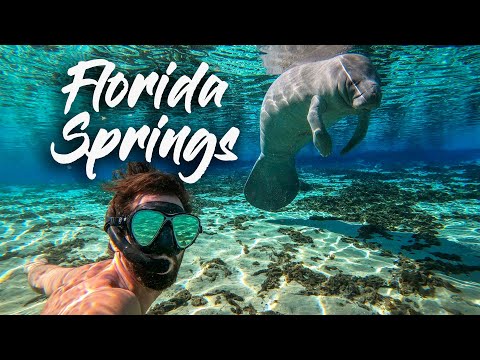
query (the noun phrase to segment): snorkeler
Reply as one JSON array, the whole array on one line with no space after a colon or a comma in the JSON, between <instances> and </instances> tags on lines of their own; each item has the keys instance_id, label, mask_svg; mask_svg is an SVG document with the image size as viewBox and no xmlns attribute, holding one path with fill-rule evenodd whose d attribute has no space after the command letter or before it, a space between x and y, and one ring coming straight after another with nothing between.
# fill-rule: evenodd
<instances>
[{"instance_id":1,"label":"snorkeler","mask_svg":"<svg viewBox=\"0 0 480 360\"><path fill-rule=\"evenodd\" d=\"M130 162L125 173L117 171L113 182L105 187L114 193L106 215L104 229L110 237L109 251L114 253L113 259L85 265L77 268L67 268L49 264L41 257L26 266L30 286L36 291L47 295L48 299L41 314L98 314L145 314L151 305L161 293L175 282L183 257L185 249L192 245L202 230L200 219L191 213L189 195L181 182L175 176L158 171L146 163Z\"/></svg>"}]
</instances>

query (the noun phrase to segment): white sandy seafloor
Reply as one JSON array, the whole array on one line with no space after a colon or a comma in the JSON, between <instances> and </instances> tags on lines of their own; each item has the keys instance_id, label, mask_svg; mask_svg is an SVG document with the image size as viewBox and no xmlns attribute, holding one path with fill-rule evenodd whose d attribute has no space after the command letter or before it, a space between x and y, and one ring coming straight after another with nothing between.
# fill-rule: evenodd
<instances>
[{"instance_id":1,"label":"white sandy seafloor","mask_svg":"<svg viewBox=\"0 0 480 360\"><path fill-rule=\"evenodd\" d=\"M339 295L305 294L305 287L295 280L288 281L283 274L279 279L279 287L260 292L267 275L261 272L278 259L278 255L288 253L294 262L328 278L337 274L345 274L360 277L375 275L385 280L385 286L377 290L380 295L396 299L422 314L480 314L480 272L476 271L447 275L438 271L434 274L460 290L455 292L443 287L436 287L434 296L422 296L418 293L403 295L396 289L388 286L393 274L399 269L398 260L402 245L407 245L412 234L392 231L393 239L386 239L376 234L369 242L379 243L382 248L372 249L342 240L345 236L355 238L362 223L353 223L336 220L309 220L310 215L328 215L315 211L295 210L293 205L278 213L260 212L246 202L240 189L231 190L227 181L222 181L218 176L210 179L220 191L194 192L199 201L205 200L207 205L200 216L205 230L194 245L187 250L176 283L162 293L153 306L163 304L167 314L207 314L262 313L271 311L282 314L390 314L391 310L382 301L374 304ZM9 199L0 206L0 314L39 314L46 299L30 289L23 269L24 263L40 252L42 244L56 244L46 250L64 252L63 265L78 265L95 260L105 254L107 235L101 230L109 196L96 186L49 185L45 186L4 186L0 188L3 198ZM480 224L472 220L446 220L439 236L442 245L403 253L405 257L412 259L435 258L432 252L438 252L461 255L463 265L480 266ZM473 214L480 214L478 200L467 199L443 203L419 203L419 207L435 216L454 209ZM303 179L310 184L325 184L341 188L346 182L339 174L321 178L306 170L301 173ZM278 228L291 228L313 239L313 244L297 244L287 235L279 232ZM173 306L172 302L183 290L188 290L190 296L179 306ZM313 190L299 194L295 202L306 196L321 195L321 191ZM391 250L394 256L381 256L382 249ZM230 191L234 196L225 196Z\"/></svg>"}]
</instances>

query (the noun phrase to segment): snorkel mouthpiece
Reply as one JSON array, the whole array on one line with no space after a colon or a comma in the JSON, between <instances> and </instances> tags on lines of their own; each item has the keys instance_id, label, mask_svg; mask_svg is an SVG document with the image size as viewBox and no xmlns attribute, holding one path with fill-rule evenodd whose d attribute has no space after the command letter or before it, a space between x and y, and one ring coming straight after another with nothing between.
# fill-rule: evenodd
<instances>
[{"instance_id":1,"label":"snorkel mouthpiece","mask_svg":"<svg viewBox=\"0 0 480 360\"><path fill-rule=\"evenodd\" d=\"M173 268L173 263L170 259L166 257L163 257L155 260L158 260L158 268L159 272L156 273L160 275L165 275L169 273Z\"/></svg>"},{"instance_id":2,"label":"snorkel mouthpiece","mask_svg":"<svg viewBox=\"0 0 480 360\"><path fill-rule=\"evenodd\" d=\"M174 264L172 259L164 255L153 257L145 254L128 242L124 236L113 226L108 226L107 231L111 239L119 250L120 250L127 260L144 268L150 272L156 273L161 275L165 275L172 271Z\"/></svg>"}]
</instances>

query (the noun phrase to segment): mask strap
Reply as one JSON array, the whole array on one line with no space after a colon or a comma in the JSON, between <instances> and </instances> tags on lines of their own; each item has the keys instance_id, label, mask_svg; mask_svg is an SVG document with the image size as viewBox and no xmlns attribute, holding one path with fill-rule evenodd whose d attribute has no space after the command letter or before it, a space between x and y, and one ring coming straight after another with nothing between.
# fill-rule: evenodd
<instances>
[{"instance_id":1,"label":"mask strap","mask_svg":"<svg viewBox=\"0 0 480 360\"><path fill-rule=\"evenodd\" d=\"M127 218L125 217L108 217L106 220L104 227L104 231L107 232L108 228L111 226L122 226L127 223L126 222Z\"/></svg>"}]
</instances>

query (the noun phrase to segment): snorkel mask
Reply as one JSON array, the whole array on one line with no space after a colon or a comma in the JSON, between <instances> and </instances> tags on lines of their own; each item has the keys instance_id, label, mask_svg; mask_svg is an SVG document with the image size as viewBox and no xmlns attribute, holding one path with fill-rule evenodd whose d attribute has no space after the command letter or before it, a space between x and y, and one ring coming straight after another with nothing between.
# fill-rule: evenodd
<instances>
[{"instance_id":1,"label":"snorkel mask","mask_svg":"<svg viewBox=\"0 0 480 360\"><path fill-rule=\"evenodd\" d=\"M141 204L128 216L114 217L109 217L107 213L104 229L109 235L111 239L116 246L130 262L145 269L146 271L162 275L168 274L172 269L173 265L172 260L183 250L191 246L202 231L201 222L197 216L185 213L181 206L167 202L155 201ZM126 234L128 234L131 242L127 241Z\"/></svg>"}]
</instances>

